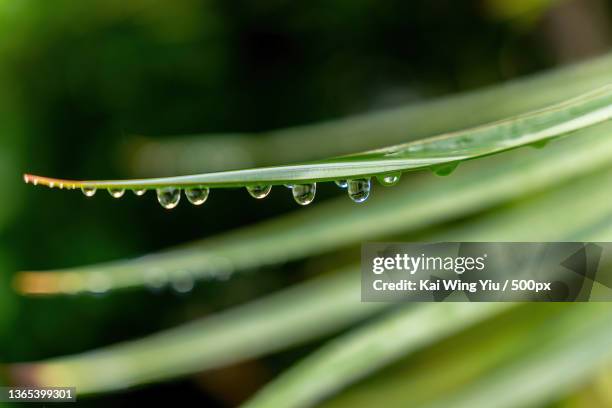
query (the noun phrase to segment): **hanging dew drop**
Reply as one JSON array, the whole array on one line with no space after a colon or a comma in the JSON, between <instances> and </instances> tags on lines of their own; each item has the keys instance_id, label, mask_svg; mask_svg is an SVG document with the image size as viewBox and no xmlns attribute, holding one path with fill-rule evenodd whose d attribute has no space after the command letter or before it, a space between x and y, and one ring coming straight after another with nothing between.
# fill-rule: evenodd
<instances>
[{"instance_id":1,"label":"hanging dew drop","mask_svg":"<svg viewBox=\"0 0 612 408\"><path fill-rule=\"evenodd\" d=\"M545 147L549 142L551 140L547 139L543 139L545 140L538 141L530 144L530 146L537 149L541 149Z\"/></svg>"},{"instance_id":2,"label":"hanging dew drop","mask_svg":"<svg viewBox=\"0 0 612 408\"><path fill-rule=\"evenodd\" d=\"M178 293L187 293L191 291L194 287L195 283L193 275L187 271L176 271L171 278L170 286Z\"/></svg>"},{"instance_id":3,"label":"hanging dew drop","mask_svg":"<svg viewBox=\"0 0 612 408\"><path fill-rule=\"evenodd\" d=\"M381 176L378 176L377 179L380 184L384 186L392 186L398 183L400 178L400 173L395 174Z\"/></svg>"},{"instance_id":4,"label":"hanging dew drop","mask_svg":"<svg viewBox=\"0 0 612 408\"><path fill-rule=\"evenodd\" d=\"M81 190L86 197L90 197L94 196L97 190L95 187L90 187L84 186L80 188L82 189Z\"/></svg>"},{"instance_id":5,"label":"hanging dew drop","mask_svg":"<svg viewBox=\"0 0 612 408\"><path fill-rule=\"evenodd\" d=\"M110 195L114 198L120 198L124 195L125 191L125 189L111 188L109 188L108 191Z\"/></svg>"},{"instance_id":6,"label":"hanging dew drop","mask_svg":"<svg viewBox=\"0 0 612 408\"><path fill-rule=\"evenodd\" d=\"M334 182L338 187L343 188L341 189L347 188L348 184L347 180L338 180Z\"/></svg>"},{"instance_id":7,"label":"hanging dew drop","mask_svg":"<svg viewBox=\"0 0 612 408\"><path fill-rule=\"evenodd\" d=\"M348 180L348 194L351 199L352 200L357 203L361 203L367 200L370 194L371 184L370 179L357 179L353 180Z\"/></svg>"},{"instance_id":8,"label":"hanging dew drop","mask_svg":"<svg viewBox=\"0 0 612 408\"><path fill-rule=\"evenodd\" d=\"M133 192L136 196L143 196L146 192L148 190L144 189L134 189Z\"/></svg>"},{"instance_id":9,"label":"hanging dew drop","mask_svg":"<svg viewBox=\"0 0 612 408\"><path fill-rule=\"evenodd\" d=\"M272 186L259 185L257 186L247 186L246 188L249 194L253 197L257 199L262 199L264 198L270 193Z\"/></svg>"},{"instance_id":10,"label":"hanging dew drop","mask_svg":"<svg viewBox=\"0 0 612 408\"><path fill-rule=\"evenodd\" d=\"M439 165L432 166L431 169L434 173L435 174L439 176L447 176L451 174L457 167L459 163L460 162L453 162L451 163L447 163Z\"/></svg>"},{"instance_id":11,"label":"hanging dew drop","mask_svg":"<svg viewBox=\"0 0 612 408\"><path fill-rule=\"evenodd\" d=\"M209 195L209 189L205 187L199 187L195 188L190 188L185 190L185 194L189 202L194 205L200 205L204 203L207 199Z\"/></svg>"},{"instance_id":12,"label":"hanging dew drop","mask_svg":"<svg viewBox=\"0 0 612 408\"><path fill-rule=\"evenodd\" d=\"M316 182L311 184L295 185L292 190L292 194L296 202L301 205L308 205L314 200L316 192Z\"/></svg>"},{"instance_id":13,"label":"hanging dew drop","mask_svg":"<svg viewBox=\"0 0 612 408\"><path fill-rule=\"evenodd\" d=\"M168 277L166 273L163 269L154 268L149 270L145 271L144 277L147 287L154 292L159 290L165 286L168 282Z\"/></svg>"},{"instance_id":14,"label":"hanging dew drop","mask_svg":"<svg viewBox=\"0 0 612 408\"><path fill-rule=\"evenodd\" d=\"M157 189L157 197L158 201L163 208L168 209L172 209L176 207L180 201L181 193L180 189L172 187L167 187L163 188Z\"/></svg>"},{"instance_id":15,"label":"hanging dew drop","mask_svg":"<svg viewBox=\"0 0 612 408\"><path fill-rule=\"evenodd\" d=\"M391 186L395 184L399 181L399 175L392 175L384 177L383 178L383 182L385 186Z\"/></svg>"}]
</instances>

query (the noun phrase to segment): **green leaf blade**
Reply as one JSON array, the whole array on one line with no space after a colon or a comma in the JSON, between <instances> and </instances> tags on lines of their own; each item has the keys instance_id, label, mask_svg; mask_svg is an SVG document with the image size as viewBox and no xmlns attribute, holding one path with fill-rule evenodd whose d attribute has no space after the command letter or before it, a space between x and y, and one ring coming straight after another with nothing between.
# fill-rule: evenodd
<instances>
[{"instance_id":1,"label":"green leaf blade","mask_svg":"<svg viewBox=\"0 0 612 408\"><path fill-rule=\"evenodd\" d=\"M612 117L612 85L607 85L568 101L541 110L480 127L438 136L414 142L316 162L184 176L129 180L80 181L56 179L25 174L24 182L51 187L82 188L156 189L167 187L183 188L196 187L239 187L263 184L267 185L300 184L366 177L426 168L442 164L474 159L557 137L607 121Z\"/></svg>"},{"instance_id":2,"label":"green leaf blade","mask_svg":"<svg viewBox=\"0 0 612 408\"><path fill-rule=\"evenodd\" d=\"M612 130L612 124L608 122L577 132L576 137L563 139L544 150L518 151L468 164L451 178L434 178L430 176L381 191L381 199L372 199L357 211L350 211L352 203L343 198L236 231L193 243L183 247L152 254L146 257L54 271L27 271L17 275L16 286L21 293L40 294L78 293L89 291L88 282L103 274L111 290L146 285L149 272L160 268L170 279L175 272L190 271L196 279L212 279L227 272L227 262L231 265L230 273L283 261L315 255L351 245L361 241L416 230L477 212L516 198L558 185L607 167L612 159L612 139L608 136Z\"/></svg>"}]
</instances>

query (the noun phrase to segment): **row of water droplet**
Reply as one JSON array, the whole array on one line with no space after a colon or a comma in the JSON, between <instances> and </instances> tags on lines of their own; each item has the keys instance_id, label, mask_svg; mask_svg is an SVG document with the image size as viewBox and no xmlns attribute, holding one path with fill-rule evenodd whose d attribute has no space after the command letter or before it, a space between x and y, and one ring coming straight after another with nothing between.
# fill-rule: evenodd
<instances>
[{"instance_id":1,"label":"row of water droplet","mask_svg":"<svg viewBox=\"0 0 612 408\"><path fill-rule=\"evenodd\" d=\"M156 266L144 269L141 278L144 286L156 294L165 289L169 289L179 294L188 293L193 289L197 281L201 279L212 281L225 281L231 278L235 267L229 258L214 256L210 256L198 264L197 269L167 269ZM90 272L85 274L77 273L61 273L57 283L59 291L67 294L88 293L99 295L105 294L113 288L113 277L103 272Z\"/></svg>"},{"instance_id":2,"label":"row of water droplet","mask_svg":"<svg viewBox=\"0 0 612 408\"><path fill-rule=\"evenodd\" d=\"M367 200L370 194L371 186L370 178L362 178L358 179L335 181L336 185L343 189L347 189L348 195L354 202L361 203ZM284 185L291 190L294 200L301 205L307 205L314 201L316 191L316 183L305 184ZM174 187L164 187L156 189L157 199L161 206L167 209L173 209L179 204L181 197L181 189ZM201 205L208 199L209 193L209 188L205 187L191 187L185 189L184 193L188 201L194 205ZM246 186L246 189L253 198L262 199L268 196L273 186L267 185ZM400 174L395 174L377 177L378 181L385 186L391 186L396 184L399 180ZM124 195L126 190L122 188L108 188L107 190L113 198L120 198ZM81 188L84 195L88 197L93 197L97 190L95 187L85 186ZM133 192L136 196L141 196L146 193L147 189L134 189Z\"/></svg>"},{"instance_id":3,"label":"row of water droplet","mask_svg":"<svg viewBox=\"0 0 612 408\"><path fill-rule=\"evenodd\" d=\"M159 203L166 209L174 209L178 204L181 197L181 189L173 187L165 187L156 190ZM188 201L194 205L201 205L207 200L209 193L209 189L205 187L194 187L185 189L185 195ZM107 190L113 198L120 198L124 196L126 190L122 188L108 188ZM84 186L81 189L84 195L88 197L94 196L97 190L95 187ZM136 196L142 196L146 193L147 189L134 189L133 192Z\"/></svg>"},{"instance_id":4,"label":"row of water droplet","mask_svg":"<svg viewBox=\"0 0 612 408\"><path fill-rule=\"evenodd\" d=\"M176 270L171 273L167 273L160 269L151 269L144 272L144 285L152 292L157 293L166 288L170 289L179 294L188 293L194 289L196 281L203 277L202 274L192 273L188 270ZM76 275L68 276L62 278L59 283L62 290L66 293L80 293L84 292L94 294L101 295L111 290L112 283L111 278L107 275L99 272L95 272L81 277ZM213 276L204 276L208 279L212 279L223 281L229 279L231 273L218 273Z\"/></svg>"}]
</instances>

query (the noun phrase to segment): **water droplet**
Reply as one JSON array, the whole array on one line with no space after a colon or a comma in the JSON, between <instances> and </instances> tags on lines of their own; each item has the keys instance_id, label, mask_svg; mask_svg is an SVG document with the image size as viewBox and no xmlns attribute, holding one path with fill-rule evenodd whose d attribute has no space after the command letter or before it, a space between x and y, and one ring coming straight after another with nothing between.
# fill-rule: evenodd
<instances>
[{"instance_id":1,"label":"water droplet","mask_svg":"<svg viewBox=\"0 0 612 408\"><path fill-rule=\"evenodd\" d=\"M160 205L166 209L171 209L175 208L178 204L180 200L181 195L180 193L180 189L172 187L166 187L164 188L157 189L157 198Z\"/></svg>"},{"instance_id":2,"label":"water droplet","mask_svg":"<svg viewBox=\"0 0 612 408\"><path fill-rule=\"evenodd\" d=\"M357 179L353 180L348 180L348 192L349 196L354 202L359 203L366 201L369 196L371 187L370 179Z\"/></svg>"},{"instance_id":3,"label":"water droplet","mask_svg":"<svg viewBox=\"0 0 612 408\"><path fill-rule=\"evenodd\" d=\"M198 187L194 188L190 188L185 190L185 194L189 202L195 205L200 205L204 203L207 199L209 195L209 189L205 187Z\"/></svg>"},{"instance_id":4,"label":"water droplet","mask_svg":"<svg viewBox=\"0 0 612 408\"><path fill-rule=\"evenodd\" d=\"M401 173L396 173L398 174L393 174L381 176L378 176L377 179L380 184L384 186L392 186L398 183L400 178Z\"/></svg>"},{"instance_id":5,"label":"water droplet","mask_svg":"<svg viewBox=\"0 0 612 408\"><path fill-rule=\"evenodd\" d=\"M308 205L314 200L316 192L316 182L311 184L295 185L292 190L293 197L296 202L301 205Z\"/></svg>"},{"instance_id":6,"label":"water droplet","mask_svg":"<svg viewBox=\"0 0 612 408\"><path fill-rule=\"evenodd\" d=\"M530 146L534 148L539 149L543 148L549 143L550 139L544 139L530 144Z\"/></svg>"},{"instance_id":7,"label":"water droplet","mask_svg":"<svg viewBox=\"0 0 612 408\"><path fill-rule=\"evenodd\" d=\"M95 187L90 187L84 186L80 188L82 189L81 190L86 197L90 197L94 196L97 190Z\"/></svg>"},{"instance_id":8,"label":"water droplet","mask_svg":"<svg viewBox=\"0 0 612 408\"><path fill-rule=\"evenodd\" d=\"M284 186L289 189L293 189L294 185L295 184L285 184Z\"/></svg>"},{"instance_id":9,"label":"water droplet","mask_svg":"<svg viewBox=\"0 0 612 408\"><path fill-rule=\"evenodd\" d=\"M111 188L109 188L108 191L110 195L114 198L120 198L124 195L125 191L125 189Z\"/></svg>"},{"instance_id":10,"label":"water droplet","mask_svg":"<svg viewBox=\"0 0 612 408\"><path fill-rule=\"evenodd\" d=\"M163 269L157 268L153 268L146 271L144 276L147 287L153 291L157 291L165 286L168 282L168 277L166 273Z\"/></svg>"},{"instance_id":11,"label":"water droplet","mask_svg":"<svg viewBox=\"0 0 612 408\"><path fill-rule=\"evenodd\" d=\"M447 176L451 174L457 167L459 163L460 162L453 162L451 163L447 163L439 165L435 165L431 167L431 169L436 175L441 176Z\"/></svg>"},{"instance_id":12,"label":"water droplet","mask_svg":"<svg viewBox=\"0 0 612 408\"><path fill-rule=\"evenodd\" d=\"M146 192L148 190L144 189L134 189L133 192L136 196L143 196Z\"/></svg>"},{"instance_id":13,"label":"water droplet","mask_svg":"<svg viewBox=\"0 0 612 408\"><path fill-rule=\"evenodd\" d=\"M258 185L256 186L248 186L246 187L248 192L251 196L255 198L260 199L264 198L270 193L272 186Z\"/></svg>"},{"instance_id":14,"label":"water droplet","mask_svg":"<svg viewBox=\"0 0 612 408\"><path fill-rule=\"evenodd\" d=\"M347 188L348 184L347 180L339 180L335 181L335 183L338 187L345 189L343 188Z\"/></svg>"},{"instance_id":15,"label":"water droplet","mask_svg":"<svg viewBox=\"0 0 612 408\"><path fill-rule=\"evenodd\" d=\"M177 271L172 275L171 282L171 286L176 292L181 293L186 293L191 291L194 287L194 278L192 274L187 271L181 271Z\"/></svg>"}]
</instances>

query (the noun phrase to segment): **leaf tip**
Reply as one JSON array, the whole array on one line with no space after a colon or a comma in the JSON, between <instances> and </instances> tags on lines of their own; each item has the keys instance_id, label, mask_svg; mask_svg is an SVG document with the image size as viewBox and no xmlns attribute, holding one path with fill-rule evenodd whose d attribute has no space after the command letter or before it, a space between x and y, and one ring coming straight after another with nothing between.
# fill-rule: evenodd
<instances>
[{"instance_id":1,"label":"leaf tip","mask_svg":"<svg viewBox=\"0 0 612 408\"><path fill-rule=\"evenodd\" d=\"M71 372L62 365L47 363L19 363L8 365L4 370L7 383L17 386L46 387L72 386L69 380Z\"/></svg>"},{"instance_id":2,"label":"leaf tip","mask_svg":"<svg viewBox=\"0 0 612 408\"><path fill-rule=\"evenodd\" d=\"M34 272L19 272L13 280L13 288L19 293L23 295L41 295L58 293L60 290L59 280L55 277L49 274Z\"/></svg>"},{"instance_id":3,"label":"leaf tip","mask_svg":"<svg viewBox=\"0 0 612 408\"><path fill-rule=\"evenodd\" d=\"M26 184L30 184L31 183L35 185L38 184L38 180L37 176L32 175L27 173L24 173L23 176L23 180Z\"/></svg>"}]
</instances>

